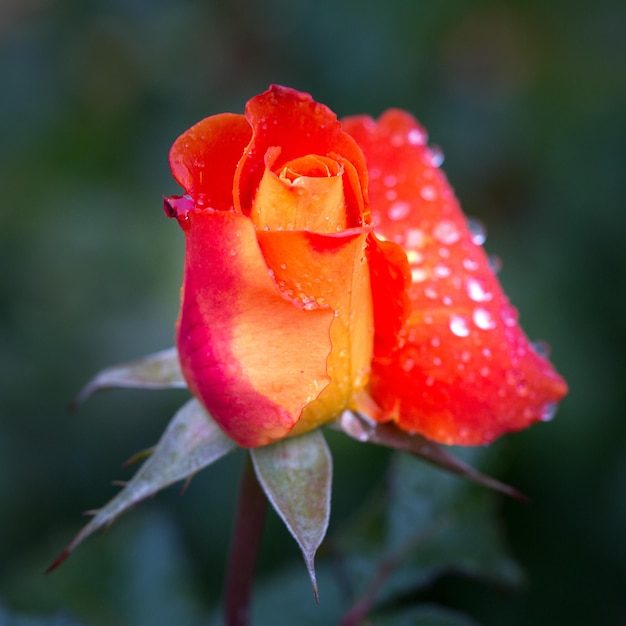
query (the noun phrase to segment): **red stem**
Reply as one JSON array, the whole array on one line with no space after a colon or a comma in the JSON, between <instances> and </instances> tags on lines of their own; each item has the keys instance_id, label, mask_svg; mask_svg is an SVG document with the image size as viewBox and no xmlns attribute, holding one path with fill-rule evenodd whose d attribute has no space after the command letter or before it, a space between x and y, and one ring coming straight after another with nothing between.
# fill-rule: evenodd
<instances>
[{"instance_id":1,"label":"red stem","mask_svg":"<svg viewBox=\"0 0 626 626\"><path fill-rule=\"evenodd\" d=\"M257 479L250 459L247 455L241 479L234 531L230 552L226 579L225 602L225 626L245 626L249 624L250 603L253 577L262 536L267 504L267 500Z\"/></svg>"}]
</instances>

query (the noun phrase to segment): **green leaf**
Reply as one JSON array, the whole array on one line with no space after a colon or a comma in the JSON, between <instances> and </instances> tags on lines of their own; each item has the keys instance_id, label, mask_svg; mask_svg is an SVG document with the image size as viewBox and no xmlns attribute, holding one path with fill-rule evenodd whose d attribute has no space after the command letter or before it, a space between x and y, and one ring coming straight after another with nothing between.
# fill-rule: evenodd
<instances>
[{"instance_id":1,"label":"green leaf","mask_svg":"<svg viewBox=\"0 0 626 626\"><path fill-rule=\"evenodd\" d=\"M167 388L183 388L187 386L181 371L176 348L170 348L135 361L110 367L99 372L79 393L72 404L73 407L77 407L95 392L104 389L119 387L163 389Z\"/></svg>"},{"instance_id":2,"label":"green leaf","mask_svg":"<svg viewBox=\"0 0 626 626\"><path fill-rule=\"evenodd\" d=\"M493 494L436 468L431 467L408 455L397 454L392 459L386 496L378 501L367 517L361 519L361 528L353 528L340 539L347 557L345 564L359 597L351 611L365 616L376 604L417 590L450 571L511 587L521 584L524 574L507 553L493 504ZM476 455L483 450L469 450L465 454Z\"/></svg>"},{"instance_id":3,"label":"green leaf","mask_svg":"<svg viewBox=\"0 0 626 626\"><path fill-rule=\"evenodd\" d=\"M477 483L505 494L515 499L525 501L526 497L514 488L488 476L478 471L468 464L453 455L440 445L416 434L410 434L397 428L394 424L388 423L379 424L372 421L365 416L351 411L347 411L342 414L339 423L340 429L352 438L362 442L370 442L400 451L407 452L441 468L453 473L463 476Z\"/></svg>"},{"instance_id":4,"label":"green leaf","mask_svg":"<svg viewBox=\"0 0 626 626\"><path fill-rule=\"evenodd\" d=\"M314 565L315 554L325 536L329 521L332 474L332 458L327 444L319 429L298 437L289 438L267 446L251 450L251 455L258 479L268 499L299 545L310 577L316 599L318 594Z\"/></svg>"},{"instance_id":5,"label":"green leaf","mask_svg":"<svg viewBox=\"0 0 626 626\"><path fill-rule=\"evenodd\" d=\"M118 495L97 512L91 522L84 527L50 567L48 571L55 569L87 537L98 529L111 523L119 515L139 501L178 481L189 478L199 470L214 462L235 448L236 444L225 435L197 400L193 399L188 402L175 414L155 448L153 453Z\"/></svg>"}]
</instances>

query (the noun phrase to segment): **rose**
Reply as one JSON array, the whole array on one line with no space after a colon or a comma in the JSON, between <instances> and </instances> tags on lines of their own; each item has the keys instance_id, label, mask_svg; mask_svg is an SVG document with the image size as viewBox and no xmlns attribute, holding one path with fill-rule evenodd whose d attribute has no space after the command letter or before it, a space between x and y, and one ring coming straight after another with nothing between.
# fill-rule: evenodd
<instances>
[{"instance_id":1,"label":"rose","mask_svg":"<svg viewBox=\"0 0 626 626\"><path fill-rule=\"evenodd\" d=\"M406 113L390 110L377 122L363 116L340 122L333 113L306 94L274 85L248 102L244 115L222 114L209 117L192 127L175 142L170 153L171 169L186 195L166 199L166 213L177 218L186 236L186 253L177 343L181 367L190 389L229 436L242 446L254 447L309 430L336 418L347 408L358 410L379 421L393 420L400 428L446 443L478 444L550 416L554 404L567 392L564 382L521 332L517 319L437 164L437 155L425 145L425 131Z\"/></svg>"}]
</instances>

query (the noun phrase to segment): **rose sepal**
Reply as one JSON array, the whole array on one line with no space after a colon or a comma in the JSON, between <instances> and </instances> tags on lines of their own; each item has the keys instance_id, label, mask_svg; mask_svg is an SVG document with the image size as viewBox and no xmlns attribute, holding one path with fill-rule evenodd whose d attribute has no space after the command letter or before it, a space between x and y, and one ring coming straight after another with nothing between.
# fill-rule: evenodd
<instances>
[{"instance_id":1,"label":"rose sepal","mask_svg":"<svg viewBox=\"0 0 626 626\"><path fill-rule=\"evenodd\" d=\"M285 439L267 446L250 450L250 452L257 478L268 499L300 547L311 581L315 598L319 602L318 590L314 566L314 557L325 536L329 522L331 503L332 457L324 437L319 429L297 437Z\"/></svg>"},{"instance_id":2,"label":"rose sepal","mask_svg":"<svg viewBox=\"0 0 626 626\"><path fill-rule=\"evenodd\" d=\"M152 495L173 483L190 478L200 470L216 461L237 447L235 443L227 437L197 400L193 398L180 408L171 420L152 453L133 477L116 496L103 507L95 512L93 519L81 530L47 570L49 572L57 568L84 539L100 528L108 526L121 514L138 502Z\"/></svg>"},{"instance_id":3,"label":"rose sepal","mask_svg":"<svg viewBox=\"0 0 626 626\"><path fill-rule=\"evenodd\" d=\"M349 410L344 412L334 424L335 427L357 441L376 444L392 449L408 453L451 473L461 476L481 485L502 493L517 500L527 501L527 497L516 489L491 477L480 472L465 462L459 459L449 452L441 445L418 434L412 434L402 430L392 423L379 423L374 421L361 412Z\"/></svg>"},{"instance_id":4,"label":"rose sepal","mask_svg":"<svg viewBox=\"0 0 626 626\"><path fill-rule=\"evenodd\" d=\"M182 373L176 348L172 347L127 363L119 364L103 369L90 380L77 395L70 406L75 409L97 391L119 387L134 388L165 389L170 388L186 388L187 384Z\"/></svg>"}]
</instances>

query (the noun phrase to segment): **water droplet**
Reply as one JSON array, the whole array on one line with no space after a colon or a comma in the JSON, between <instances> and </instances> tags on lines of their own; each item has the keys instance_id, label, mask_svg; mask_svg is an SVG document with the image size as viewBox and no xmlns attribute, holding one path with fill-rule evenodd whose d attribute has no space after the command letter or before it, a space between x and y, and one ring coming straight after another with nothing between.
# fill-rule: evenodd
<instances>
[{"instance_id":1,"label":"water droplet","mask_svg":"<svg viewBox=\"0 0 626 626\"><path fill-rule=\"evenodd\" d=\"M439 365L440 367L442 363L442 359L439 357L434 357L433 360L433 364L438 367Z\"/></svg>"},{"instance_id":2,"label":"water droplet","mask_svg":"<svg viewBox=\"0 0 626 626\"><path fill-rule=\"evenodd\" d=\"M434 286L430 285L424 288L424 295L428 298L433 300L438 298L438 294L437 290Z\"/></svg>"},{"instance_id":3,"label":"water droplet","mask_svg":"<svg viewBox=\"0 0 626 626\"><path fill-rule=\"evenodd\" d=\"M541 407L539 415L540 420L546 422L551 421L555 417L557 409L557 403L547 403Z\"/></svg>"},{"instance_id":4,"label":"water droplet","mask_svg":"<svg viewBox=\"0 0 626 626\"><path fill-rule=\"evenodd\" d=\"M435 381L434 377L430 376L425 379L425 385L431 387L429 386L433 386Z\"/></svg>"},{"instance_id":5,"label":"water droplet","mask_svg":"<svg viewBox=\"0 0 626 626\"><path fill-rule=\"evenodd\" d=\"M462 362L464 363L468 363L470 361L471 357L471 353L467 350L463 350L461 353L460 357Z\"/></svg>"},{"instance_id":6,"label":"water droplet","mask_svg":"<svg viewBox=\"0 0 626 626\"><path fill-rule=\"evenodd\" d=\"M436 200L437 196L437 192L434 186L430 185L424 185L420 190L420 194L423 199L427 201L432 201Z\"/></svg>"},{"instance_id":7,"label":"water droplet","mask_svg":"<svg viewBox=\"0 0 626 626\"><path fill-rule=\"evenodd\" d=\"M405 237L405 247L411 249L422 247L424 243L426 238L424 233L422 230L413 228L407 231Z\"/></svg>"},{"instance_id":8,"label":"water droplet","mask_svg":"<svg viewBox=\"0 0 626 626\"><path fill-rule=\"evenodd\" d=\"M388 201L392 201L396 200L398 195L396 191L392 189L390 189L386 191L385 196Z\"/></svg>"},{"instance_id":9,"label":"water droplet","mask_svg":"<svg viewBox=\"0 0 626 626\"><path fill-rule=\"evenodd\" d=\"M427 153L428 162L434 167L438 168L443 164L444 160L444 154L440 147L436 145L433 145L428 148Z\"/></svg>"},{"instance_id":10,"label":"water droplet","mask_svg":"<svg viewBox=\"0 0 626 626\"><path fill-rule=\"evenodd\" d=\"M450 249L445 247L442 247L438 249L438 253L441 258L445 258L446 259L450 258L451 254Z\"/></svg>"},{"instance_id":11,"label":"water droplet","mask_svg":"<svg viewBox=\"0 0 626 626\"><path fill-rule=\"evenodd\" d=\"M386 187L393 187L397 184L397 180L396 176L392 175L388 175L384 178L383 182Z\"/></svg>"},{"instance_id":12,"label":"water droplet","mask_svg":"<svg viewBox=\"0 0 626 626\"><path fill-rule=\"evenodd\" d=\"M492 329L496 327L496 323L490 313L486 309L482 308L476 308L473 313L473 321L477 327L484 330L488 330Z\"/></svg>"},{"instance_id":13,"label":"water droplet","mask_svg":"<svg viewBox=\"0 0 626 626\"><path fill-rule=\"evenodd\" d=\"M454 222L447 220L443 220L436 225L433 230L433 236L442 243L446 245L450 245L455 243L460 239L460 234Z\"/></svg>"},{"instance_id":14,"label":"water droplet","mask_svg":"<svg viewBox=\"0 0 626 626\"><path fill-rule=\"evenodd\" d=\"M480 368L479 373L482 377L488 377L490 373L490 371L489 367L485 366L484 366Z\"/></svg>"},{"instance_id":15,"label":"water droplet","mask_svg":"<svg viewBox=\"0 0 626 626\"><path fill-rule=\"evenodd\" d=\"M416 283L422 282L427 279L428 276L426 271L421 268L412 268L411 273L412 281Z\"/></svg>"},{"instance_id":16,"label":"water droplet","mask_svg":"<svg viewBox=\"0 0 626 626\"><path fill-rule=\"evenodd\" d=\"M453 300L449 295L445 295L442 299L443 304L446 306L450 306L453 304Z\"/></svg>"},{"instance_id":17,"label":"water droplet","mask_svg":"<svg viewBox=\"0 0 626 626\"><path fill-rule=\"evenodd\" d=\"M411 206L409 203L402 201L393 203L388 210L388 215L389 219L396 221L402 220L408 216L411 210Z\"/></svg>"},{"instance_id":18,"label":"water droplet","mask_svg":"<svg viewBox=\"0 0 626 626\"><path fill-rule=\"evenodd\" d=\"M237 252L235 249L231 249L230 251L230 255L232 256L236 256Z\"/></svg>"},{"instance_id":19,"label":"water droplet","mask_svg":"<svg viewBox=\"0 0 626 626\"><path fill-rule=\"evenodd\" d=\"M434 347L439 347L441 343L439 337L435 336L431 338L431 345Z\"/></svg>"},{"instance_id":20,"label":"water droplet","mask_svg":"<svg viewBox=\"0 0 626 626\"><path fill-rule=\"evenodd\" d=\"M483 245L486 240L486 229L482 222L474 218L467 218L467 225L470 232L472 242L477 245Z\"/></svg>"},{"instance_id":21,"label":"water droplet","mask_svg":"<svg viewBox=\"0 0 626 626\"><path fill-rule=\"evenodd\" d=\"M479 263L472 259L467 258L463 259L462 264L465 269L469 271L476 271L479 267Z\"/></svg>"},{"instance_id":22,"label":"water droplet","mask_svg":"<svg viewBox=\"0 0 626 626\"><path fill-rule=\"evenodd\" d=\"M449 326L452 333L459 337L466 337L470 335L470 330L468 320L464 317L457 315L452 315L450 318ZM469 361L469 353L467 353L468 359ZM461 356L463 360L463 353Z\"/></svg>"},{"instance_id":23,"label":"water droplet","mask_svg":"<svg viewBox=\"0 0 626 626\"><path fill-rule=\"evenodd\" d=\"M427 133L423 130L419 128L412 128L407 135L407 140L409 144L414 145L424 145L427 140Z\"/></svg>"},{"instance_id":24,"label":"water droplet","mask_svg":"<svg viewBox=\"0 0 626 626\"><path fill-rule=\"evenodd\" d=\"M547 342L543 341L531 341L531 346L535 353L541 357L545 359L549 359L551 352L551 347Z\"/></svg>"},{"instance_id":25,"label":"water droplet","mask_svg":"<svg viewBox=\"0 0 626 626\"><path fill-rule=\"evenodd\" d=\"M502 260L496 255L490 255L488 258L488 264L491 271L496 275L499 273L502 268Z\"/></svg>"},{"instance_id":26,"label":"water droplet","mask_svg":"<svg viewBox=\"0 0 626 626\"><path fill-rule=\"evenodd\" d=\"M466 283L466 287L469 298L475 302L489 302L492 298L492 294L487 289L484 281L474 278L469 278Z\"/></svg>"},{"instance_id":27,"label":"water droplet","mask_svg":"<svg viewBox=\"0 0 626 626\"><path fill-rule=\"evenodd\" d=\"M433 273L436 277L441 278L445 278L451 275L451 270L447 265L437 264L433 269Z\"/></svg>"},{"instance_id":28,"label":"water droplet","mask_svg":"<svg viewBox=\"0 0 626 626\"><path fill-rule=\"evenodd\" d=\"M409 249L406 253L407 259L410 265L415 265L421 263L424 259L422 254L413 249Z\"/></svg>"},{"instance_id":29,"label":"water droplet","mask_svg":"<svg viewBox=\"0 0 626 626\"><path fill-rule=\"evenodd\" d=\"M518 319L518 315L517 311L514 307L508 306L500 311L500 316L505 325L510 328L516 326Z\"/></svg>"},{"instance_id":30,"label":"water droplet","mask_svg":"<svg viewBox=\"0 0 626 626\"><path fill-rule=\"evenodd\" d=\"M412 371L415 365L415 361L412 358L408 357L403 360L402 365L402 369L407 372L408 372Z\"/></svg>"}]
</instances>

